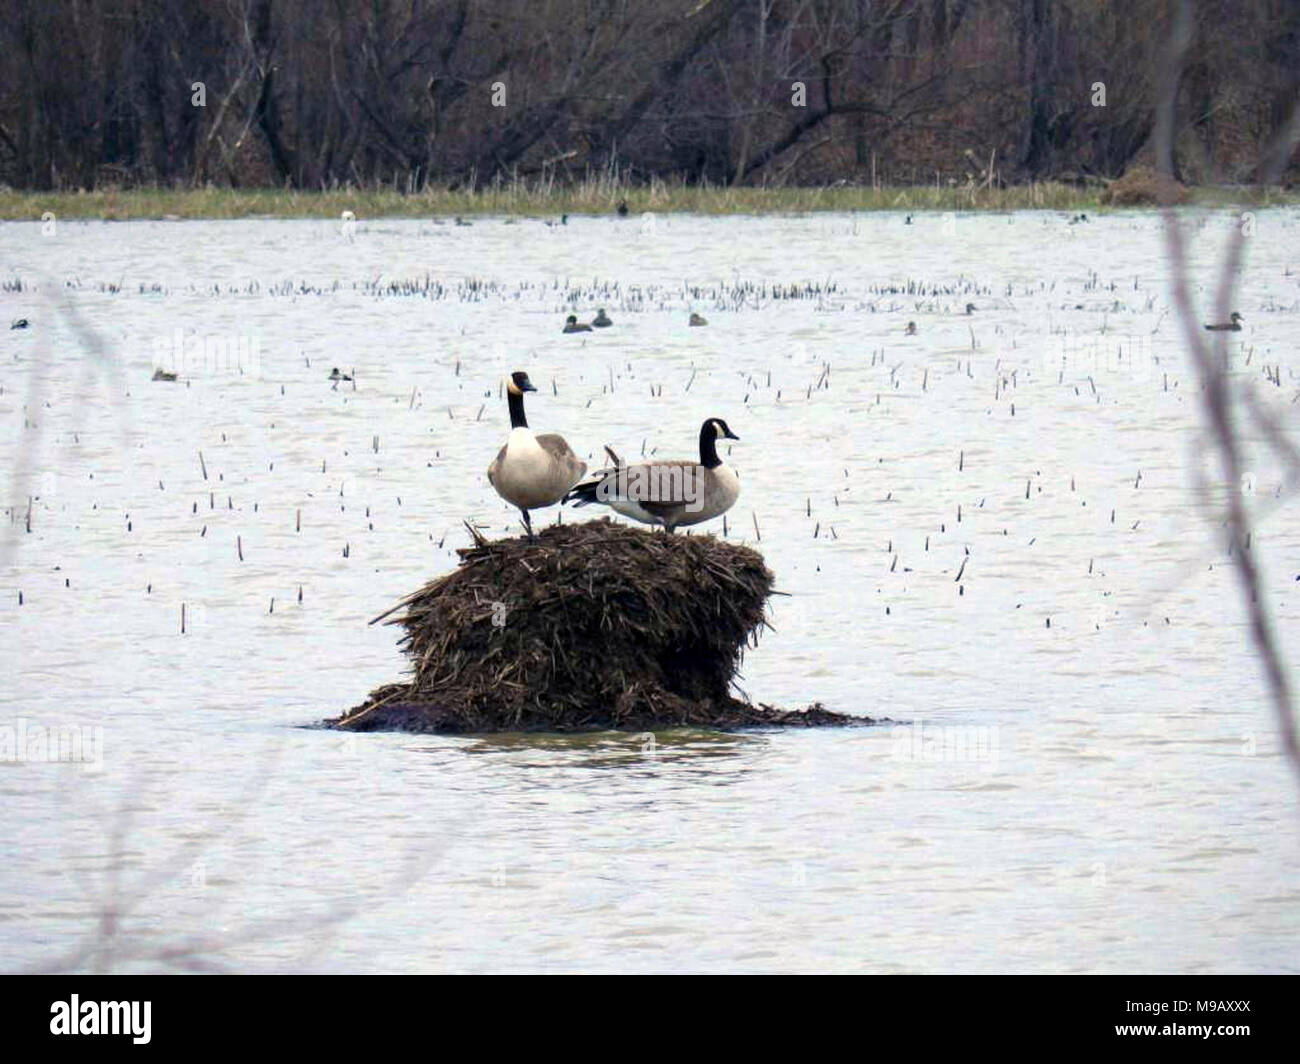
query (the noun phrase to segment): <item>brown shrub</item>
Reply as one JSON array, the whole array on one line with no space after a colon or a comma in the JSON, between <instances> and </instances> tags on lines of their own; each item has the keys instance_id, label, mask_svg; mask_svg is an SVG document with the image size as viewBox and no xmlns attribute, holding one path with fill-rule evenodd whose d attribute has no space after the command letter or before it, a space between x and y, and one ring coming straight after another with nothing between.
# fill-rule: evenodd
<instances>
[{"instance_id":1,"label":"brown shrub","mask_svg":"<svg viewBox=\"0 0 1300 1064\"><path fill-rule=\"evenodd\" d=\"M1181 204L1187 202L1189 195L1187 188L1178 182L1166 179L1148 166L1136 166L1131 168L1120 178L1110 183L1100 197L1101 204L1119 207L1160 205L1164 203Z\"/></svg>"}]
</instances>

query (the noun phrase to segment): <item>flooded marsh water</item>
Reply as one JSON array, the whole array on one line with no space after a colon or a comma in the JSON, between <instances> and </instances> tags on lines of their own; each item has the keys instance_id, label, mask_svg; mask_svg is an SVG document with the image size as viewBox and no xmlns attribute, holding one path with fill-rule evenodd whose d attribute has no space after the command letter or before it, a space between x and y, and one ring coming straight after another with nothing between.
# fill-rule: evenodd
<instances>
[{"instance_id":1,"label":"flooded marsh water","mask_svg":"<svg viewBox=\"0 0 1300 1064\"><path fill-rule=\"evenodd\" d=\"M483 217L466 226L419 220L67 223L0 226L0 319L32 323L0 334L0 632L0 799L0 967L360 971L1297 971L1300 940L1298 809L1220 532L1195 494L1198 467L1214 483L1193 374L1172 315L1158 217L1122 211L1076 225L1054 211L988 215L574 218L565 226ZM692 457L702 419L720 415L741 439L724 452L743 485L725 535L761 549L783 592L737 683L751 699L890 719L872 729L463 737L336 733L308 727L403 674L394 628L366 623L455 562L467 519L492 536L518 533L518 517L489 487L484 472L509 428L499 381L514 368L530 372L529 424L562 434L591 465L607 443L626 456ZM1262 211L1248 244L1237 304L1246 328L1227 337L1233 368L1293 427L1299 414L1300 210ZM1268 598L1284 648L1300 645L1300 529L1277 462L1248 440L1249 495ZM1234 215L1189 215L1201 307ZM560 335L566 314L588 320L603 306L615 325L592 334ZM106 906L122 913L120 934L105 943L94 932Z\"/></svg>"}]
</instances>

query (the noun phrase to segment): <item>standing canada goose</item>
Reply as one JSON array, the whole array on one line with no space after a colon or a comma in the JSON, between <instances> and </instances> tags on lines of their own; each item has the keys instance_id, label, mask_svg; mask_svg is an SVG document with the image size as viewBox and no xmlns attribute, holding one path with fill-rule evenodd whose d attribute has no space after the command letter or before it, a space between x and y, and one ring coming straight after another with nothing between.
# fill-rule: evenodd
<instances>
[{"instance_id":1,"label":"standing canada goose","mask_svg":"<svg viewBox=\"0 0 1300 1064\"><path fill-rule=\"evenodd\" d=\"M702 424L699 437L700 461L664 461L627 465L616 463L615 468L601 470L592 479L573 488L566 497L578 507L594 503L608 505L618 513L644 523L662 525L669 534L680 526L698 524L723 514L736 502L740 491L739 476L717 454L716 441L722 438L739 440L722 418L710 418Z\"/></svg>"},{"instance_id":2,"label":"standing canada goose","mask_svg":"<svg viewBox=\"0 0 1300 1064\"><path fill-rule=\"evenodd\" d=\"M613 322L606 314L604 307L599 309L598 313L591 323L595 328L603 328L611 326Z\"/></svg>"},{"instance_id":3,"label":"standing canada goose","mask_svg":"<svg viewBox=\"0 0 1300 1064\"><path fill-rule=\"evenodd\" d=\"M536 391L526 372L517 371L507 379L506 385L512 432L487 471L488 479L500 497L520 508L529 538L533 537L529 511L559 503L587 471L586 463L578 459L563 437L557 434L535 435L527 426L524 409L524 392Z\"/></svg>"},{"instance_id":4,"label":"standing canada goose","mask_svg":"<svg viewBox=\"0 0 1300 1064\"><path fill-rule=\"evenodd\" d=\"M592 331L592 326L584 323L579 323L575 315L569 315L563 329L563 333L569 333L588 332Z\"/></svg>"},{"instance_id":5,"label":"standing canada goose","mask_svg":"<svg viewBox=\"0 0 1300 1064\"><path fill-rule=\"evenodd\" d=\"M1238 312L1233 311L1230 317L1231 319L1229 323L1223 323L1205 324L1204 329L1211 331L1241 331L1241 322L1245 320Z\"/></svg>"},{"instance_id":6,"label":"standing canada goose","mask_svg":"<svg viewBox=\"0 0 1300 1064\"><path fill-rule=\"evenodd\" d=\"M689 319L689 327L700 327L708 325L708 321L700 314L692 312Z\"/></svg>"}]
</instances>

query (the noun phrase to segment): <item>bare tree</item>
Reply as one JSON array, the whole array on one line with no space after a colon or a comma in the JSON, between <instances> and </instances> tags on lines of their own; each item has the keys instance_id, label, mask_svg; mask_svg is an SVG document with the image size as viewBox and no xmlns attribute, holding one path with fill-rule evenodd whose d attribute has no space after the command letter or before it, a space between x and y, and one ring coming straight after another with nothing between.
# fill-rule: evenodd
<instances>
[{"instance_id":1,"label":"bare tree","mask_svg":"<svg viewBox=\"0 0 1300 1064\"><path fill-rule=\"evenodd\" d=\"M1195 18L1192 0L1180 0L1175 10L1170 41L1163 66L1156 130L1156 154L1167 197L1163 208L1167 249L1172 272L1174 298L1185 340L1201 384L1202 410L1227 489L1223 494L1223 518L1254 645L1263 666L1284 749L1290 762L1300 777L1300 753L1290 680L1266 595L1261 563L1252 547L1255 530L1241 490L1243 468L1241 435L1243 415L1262 429L1266 442L1290 469L1292 484L1300 483L1300 451L1254 395L1231 377L1225 333L1220 332L1213 347L1205 339L1191 297L1186 248L1178 216L1172 207L1177 106L1184 66L1193 42ZM1260 187L1277 181L1300 140L1300 100L1298 96L1277 131L1259 169ZM1232 308L1241 265L1245 229L1239 226L1232 233L1220 272L1214 310L1224 321Z\"/></svg>"}]
</instances>

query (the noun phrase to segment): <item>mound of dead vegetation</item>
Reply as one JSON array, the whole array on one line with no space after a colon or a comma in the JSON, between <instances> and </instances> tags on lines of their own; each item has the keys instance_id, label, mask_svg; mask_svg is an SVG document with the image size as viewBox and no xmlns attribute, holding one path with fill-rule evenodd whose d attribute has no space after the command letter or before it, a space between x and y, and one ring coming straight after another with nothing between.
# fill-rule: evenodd
<instances>
[{"instance_id":1,"label":"mound of dead vegetation","mask_svg":"<svg viewBox=\"0 0 1300 1064\"><path fill-rule=\"evenodd\" d=\"M399 644L412 661L410 682L379 687L364 703L328 724L343 729L435 732L566 731L613 728L642 730L687 725L718 727L870 724L870 720L831 713L817 704L802 711L784 711L735 699L729 691L746 646L757 639L774 578L757 551L708 536L665 535L604 520L546 528L534 541L521 537L489 542L474 532L474 546L460 550L460 567L425 586L376 619L404 627Z\"/></svg>"},{"instance_id":2,"label":"mound of dead vegetation","mask_svg":"<svg viewBox=\"0 0 1300 1064\"><path fill-rule=\"evenodd\" d=\"M1178 182L1164 177L1148 166L1136 166L1131 168L1120 178L1110 183L1100 196L1100 202L1105 205L1120 207L1161 205L1165 203L1180 204L1187 202L1190 194L1186 187Z\"/></svg>"}]
</instances>

